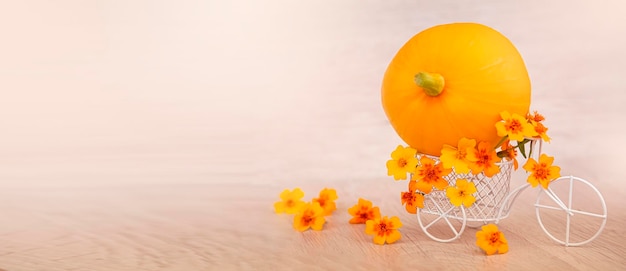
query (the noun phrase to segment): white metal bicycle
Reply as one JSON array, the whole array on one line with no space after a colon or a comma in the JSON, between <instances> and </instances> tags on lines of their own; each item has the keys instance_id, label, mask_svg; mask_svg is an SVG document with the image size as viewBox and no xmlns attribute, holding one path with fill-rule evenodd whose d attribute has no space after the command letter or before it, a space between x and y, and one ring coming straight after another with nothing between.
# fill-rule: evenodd
<instances>
[{"instance_id":1,"label":"white metal bicycle","mask_svg":"<svg viewBox=\"0 0 626 271\"><path fill-rule=\"evenodd\" d=\"M444 191L436 190L424 196L424 208L419 209L417 215L418 223L425 234L434 240L442 242L450 242L458 239L467 227L477 227L490 223L498 223L509 215L514 202L521 192L531 185L525 184L511 191L510 186L510 181L513 169L513 161L506 161L499 164L500 172L494 176L488 177L481 173L477 175L471 174L458 174L453 172L443 178L453 187L458 179L465 179L474 183L477 189L476 196L476 202L469 208L455 206L451 204ZM538 222L543 231L553 240L565 246L579 246L587 243L598 237L606 224L607 214L606 204L602 195L590 182L581 178L572 176L566 176L555 179L551 182L548 189L538 188L538 195L534 205ZM541 153L542 140L531 141L531 150L539 144L538 158ZM595 203L588 200L597 199ZM582 203L576 200L585 199Z\"/></svg>"}]
</instances>

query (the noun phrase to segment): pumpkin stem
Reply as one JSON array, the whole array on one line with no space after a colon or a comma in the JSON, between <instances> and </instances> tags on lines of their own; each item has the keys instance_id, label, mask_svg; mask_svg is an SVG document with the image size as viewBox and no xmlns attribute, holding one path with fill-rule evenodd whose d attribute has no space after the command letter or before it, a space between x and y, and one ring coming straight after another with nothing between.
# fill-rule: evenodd
<instances>
[{"instance_id":1,"label":"pumpkin stem","mask_svg":"<svg viewBox=\"0 0 626 271\"><path fill-rule=\"evenodd\" d=\"M433 97L440 95L443 90L444 84L444 79L442 75L436 73L420 72L414 76L414 80L417 85L422 88L425 93L430 96Z\"/></svg>"}]
</instances>

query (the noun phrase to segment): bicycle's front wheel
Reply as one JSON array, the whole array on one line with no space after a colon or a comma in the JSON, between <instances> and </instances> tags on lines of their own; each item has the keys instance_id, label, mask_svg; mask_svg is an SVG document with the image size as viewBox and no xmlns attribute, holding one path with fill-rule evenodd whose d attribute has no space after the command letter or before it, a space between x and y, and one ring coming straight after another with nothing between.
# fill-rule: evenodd
<instances>
[{"instance_id":1,"label":"bicycle's front wheel","mask_svg":"<svg viewBox=\"0 0 626 271\"><path fill-rule=\"evenodd\" d=\"M548 189L540 189L535 206L537 218L539 224L546 234L553 240L566 246L580 246L592 241L600 234L606 224L607 216L607 210L605 201L600 192L589 182L581 178L570 176L561 177L551 182Z\"/></svg>"}]
</instances>

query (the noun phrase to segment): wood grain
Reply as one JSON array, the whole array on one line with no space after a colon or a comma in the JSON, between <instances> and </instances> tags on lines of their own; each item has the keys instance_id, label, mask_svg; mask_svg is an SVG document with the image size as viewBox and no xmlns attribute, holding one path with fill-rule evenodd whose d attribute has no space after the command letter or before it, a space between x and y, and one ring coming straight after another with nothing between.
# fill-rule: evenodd
<instances>
[{"instance_id":1,"label":"wood grain","mask_svg":"<svg viewBox=\"0 0 626 271\"><path fill-rule=\"evenodd\" d=\"M0 270L16 271L43 270L375 270L621 270L626 268L626 175L623 170L624 140L626 47L624 3L610 0L601 5L584 1L526 1L522 4L500 1L266 1L57 1L53 3L31 0L8 3L0 11L0 91L0 128ZM538 190L525 190L516 201L510 216L499 224L511 244L508 254L487 257L475 246L475 229L467 229L460 240L445 244L430 240L420 229L414 215L406 214L397 197L407 184L386 177L385 163L390 152L401 142L387 122L380 105L379 88L384 69L398 48L412 35L431 25L455 21L475 21L490 25L509 37L524 57L533 83L533 108L545 114L552 142L544 148L567 175L572 174L589 180L604 194L609 214L605 230L594 242L581 247L564 247L550 240L538 226L533 205ZM282 189L301 187L308 201L326 186L338 190L337 210L321 231L295 232L291 215L275 215L272 207ZM395 245L377 246L364 232L364 225L350 225L347 211L360 197L370 199L385 215L401 217L403 238ZM526 175L519 170L513 177L512 188L524 184ZM587 207L597 203L592 194L577 195ZM581 221L577 230L594 230L594 224ZM547 226L558 226L558 220L547 220Z\"/></svg>"}]
</instances>

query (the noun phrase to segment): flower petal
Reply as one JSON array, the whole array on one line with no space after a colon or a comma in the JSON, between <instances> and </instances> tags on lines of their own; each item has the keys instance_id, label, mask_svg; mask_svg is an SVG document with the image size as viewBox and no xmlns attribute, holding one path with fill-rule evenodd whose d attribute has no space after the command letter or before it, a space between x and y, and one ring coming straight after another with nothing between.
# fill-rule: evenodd
<instances>
[{"instance_id":1,"label":"flower petal","mask_svg":"<svg viewBox=\"0 0 626 271\"><path fill-rule=\"evenodd\" d=\"M398 229L403 226L403 225L400 220L397 216L394 216L389 219L391 220L389 220L392 226L390 227L393 229Z\"/></svg>"},{"instance_id":2,"label":"flower petal","mask_svg":"<svg viewBox=\"0 0 626 271\"><path fill-rule=\"evenodd\" d=\"M401 238L401 233L397 230L393 230L387 235L386 240L386 242L389 244L395 243L397 241Z\"/></svg>"},{"instance_id":3,"label":"flower petal","mask_svg":"<svg viewBox=\"0 0 626 271\"><path fill-rule=\"evenodd\" d=\"M385 245L384 244L386 240L386 236L384 235L380 235L376 234L373 239L374 243L381 245Z\"/></svg>"},{"instance_id":4,"label":"flower petal","mask_svg":"<svg viewBox=\"0 0 626 271\"><path fill-rule=\"evenodd\" d=\"M278 213L284 213L285 211L285 206L284 202L280 201L274 204L275 212Z\"/></svg>"},{"instance_id":5,"label":"flower petal","mask_svg":"<svg viewBox=\"0 0 626 271\"><path fill-rule=\"evenodd\" d=\"M537 163L533 158L529 158L525 164L524 163L523 169L524 169L528 172L532 172L537 164Z\"/></svg>"},{"instance_id":6,"label":"flower petal","mask_svg":"<svg viewBox=\"0 0 626 271\"><path fill-rule=\"evenodd\" d=\"M428 183L424 181L418 181L414 186L417 190L421 191L427 194L431 192L433 187L432 184Z\"/></svg>"},{"instance_id":7,"label":"flower petal","mask_svg":"<svg viewBox=\"0 0 626 271\"><path fill-rule=\"evenodd\" d=\"M324 217L323 216L321 217L316 217L313 222L311 226L312 229L315 230L319 231L322 230L325 223L326 222Z\"/></svg>"},{"instance_id":8,"label":"flower petal","mask_svg":"<svg viewBox=\"0 0 626 271\"><path fill-rule=\"evenodd\" d=\"M379 207L373 207L371 210L372 217L370 218L373 219L378 220L382 217L381 216L380 212Z\"/></svg>"},{"instance_id":9,"label":"flower petal","mask_svg":"<svg viewBox=\"0 0 626 271\"><path fill-rule=\"evenodd\" d=\"M297 214L299 215L295 215L294 218L293 227L297 230L302 232L306 230L311 226L303 222L303 215L301 214Z\"/></svg>"},{"instance_id":10,"label":"flower petal","mask_svg":"<svg viewBox=\"0 0 626 271\"><path fill-rule=\"evenodd\" d=\"M471 207L476 200L476 198L474 196L468 195L463 199L463 205L467 208Z\"/></svg>"},{"instance_id":11,"label":"flower petal","mask_svg":"<svg viewBox=\"0 0 626 271\"><path fill-rule=\"evenodd\" d=\"M375 230L376 225L380 222L379 221L378 219L373 219L375 220L367 220L365 224L366 224L365 231L366 234L370 235L377 234L377 233Z\"/></svg>"}]
</instances>

